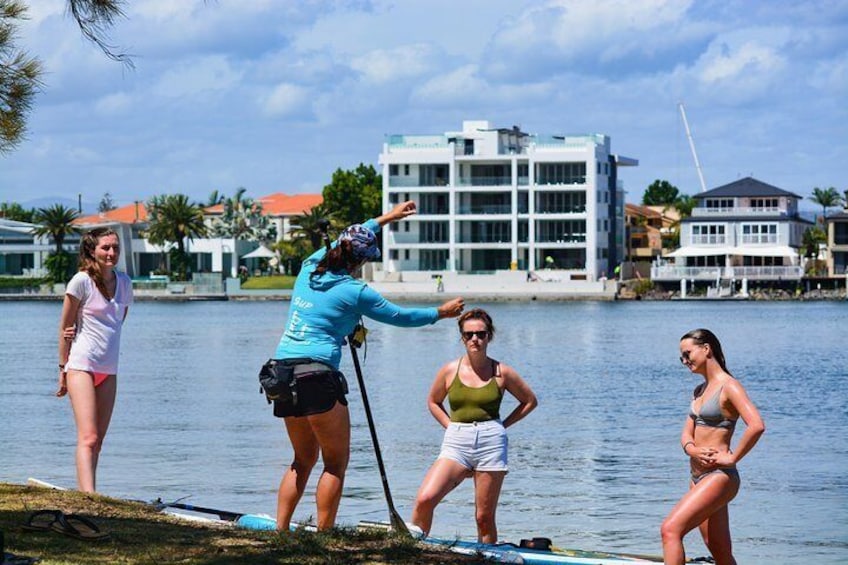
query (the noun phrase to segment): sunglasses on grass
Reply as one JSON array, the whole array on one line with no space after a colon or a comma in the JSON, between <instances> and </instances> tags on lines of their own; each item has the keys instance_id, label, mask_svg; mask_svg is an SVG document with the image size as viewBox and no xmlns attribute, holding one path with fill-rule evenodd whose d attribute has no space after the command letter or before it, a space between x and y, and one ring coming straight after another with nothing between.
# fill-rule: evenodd
<instances>
[{"instance_id":1,"label":"sunglasses on grass","mask_svg":"<svg viewBox=\"0 0 848 565\"><path fill-rule=\"evenodd\" d=\"M478 331L462 331L461 333L463 340L467 341L471 339L476 336L480 340L484 340L488 339L490 334L487 330L482 330Z\"/></svg>"}]
</instances>

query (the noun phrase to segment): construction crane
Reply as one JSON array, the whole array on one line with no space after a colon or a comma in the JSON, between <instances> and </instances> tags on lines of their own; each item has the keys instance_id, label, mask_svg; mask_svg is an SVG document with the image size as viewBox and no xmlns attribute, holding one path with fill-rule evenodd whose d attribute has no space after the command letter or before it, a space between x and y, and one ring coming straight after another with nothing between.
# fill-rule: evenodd
<instances>
[{"instance_id":1,"label":"construction crane","mask_svg":"<svg viewBox=\"0 0 848 565\"><path fill-rule=\"evenodd\" d=\"M695 164L701 186L702 192L706 192L707 189L700 162L698 158L693 139L688 123L683 103L679 101L678 105L682 118L688 140Z\"/></svg>"}]
</instances>

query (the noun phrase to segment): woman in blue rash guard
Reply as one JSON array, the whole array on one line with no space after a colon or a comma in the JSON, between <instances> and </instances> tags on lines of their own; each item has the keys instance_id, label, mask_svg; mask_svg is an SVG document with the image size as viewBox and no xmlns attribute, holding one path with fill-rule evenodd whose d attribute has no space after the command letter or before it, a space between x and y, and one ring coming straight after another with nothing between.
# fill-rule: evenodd
<instances>
[{"instance_id":1,"label":"woman in blue rash guard","mask_svg":"<svg viewBox=\"0 0 848 565\"><path fill-rule=\"evenodd\" d=\"M294 460L283 475L278 492L277 528L286 531L320 453L324 467L316 489L317 527L321 530L334 528L350 451L350 423L344 378L338 370L343 345L363 316L388 324L404 327L418 327L461 315L464 305L463 298L454 298L435 308L404 308L392 303L352 275L366 262L381 257L375 234L386 224L404 219L416 213L415 203L407 200L382 216L346 228L329 250L320 249L305 260L295 283L287 322L274 358L293 364L297 382L297 405L275 403L274 415L283 418L294 452Z\"/></svg>"}]
</instances>

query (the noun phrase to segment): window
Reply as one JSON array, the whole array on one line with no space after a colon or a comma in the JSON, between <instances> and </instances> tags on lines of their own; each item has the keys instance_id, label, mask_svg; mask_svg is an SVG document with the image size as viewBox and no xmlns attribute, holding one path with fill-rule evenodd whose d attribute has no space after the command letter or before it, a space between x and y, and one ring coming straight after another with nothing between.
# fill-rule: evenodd
<instances>
[{"instance_id":1,"label":"window","mask_svg":"<svg viewBox=\"0 0 848 565\"><path fill-rule=\"evenodd\" d=\"M565 184L585 184L586 180L587 168L586 162L564 162L560 163L540 163L536 164L536 182L538 185Z\"/></svg>"},{"instance_id":2,"label":"window","mask_svg":"<svg viewBox=\"0 0 848 565\"><path fill-rule=\"evenodd\" d=\"M393 176L397 176L399 168L397 164L390 164L389 167L389 175Z\"/></svg>"},{"instance_id":3,"label":"window","mask_svg":"<svg viewBox=\"0 0 848 565\"><path fill-rule=\"evenodd\" d=\"M721 224L701 224L701 225L692 225L691 244L696 245L713 245L726 243L725 230L725 225Z\"/></svg>"},{"instance_id":4,"label":"window","mask_svg":"<svg viewBox=\"0 0 848 565\"><path fill-rule=\"evenodd\" d=\"M765 223L761 224L742 224L742 244L773 244L778 242L778 233L777 224L773 223Z\"/></svg>"},{"instance_id":5,"label":"window","mask_svg":"<svg viewBox=\"0 0 848 565\"><path fill-rule=\"evenodd\" d=\"M752 198L750 201L750 208L761 211L778 211L778 198Z\"/></svg>"},{"instance_id":6,"label":"window","mask_svg":"<svg viewBox=\"0 0 848 565\"><path fill-rule=\"evenodd\" d=\"M409 176L410 174L410 166L407 164L405 164L404 167L404 174L405 176Z\"/></svg>"},{"instance_id":7,"label":"window","mask_svg":"<svg viewBox=\"0 0 848 565\"><path fill-rule=\"evenodd\" d=\"M730 198L710 198L705 200L705 206L708 210L715 211L729 210L734 208L734 199Z\"/></svg>"}]
</instances>

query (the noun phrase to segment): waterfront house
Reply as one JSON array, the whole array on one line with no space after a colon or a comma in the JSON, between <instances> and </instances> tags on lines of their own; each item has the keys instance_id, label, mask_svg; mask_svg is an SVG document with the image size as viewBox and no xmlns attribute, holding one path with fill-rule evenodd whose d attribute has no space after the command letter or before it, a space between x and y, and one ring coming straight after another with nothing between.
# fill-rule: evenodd
<instances>
[{"instance_id":1,"label":"waterfront house","mask_svg":"<svg viewBox=\"0 0 848 565\"><path fill-rule=\"evenodd\" d=\"M86 230L101 225L109 225L115 229L124 243L119 268L134 277L147 277L159 269L163 260L167 263L167 248L151 244L145 237L144 231L148 226L147 210L143 202L135 203L109 211L80 218L75 222ZM220 273L225 277L236 277L240 258L257 248L258 242L231 238L210 237L194 239L186 242L186 249L191 258L193 273ZM269 217L276 227L277 240L287 239L292 228L291 218L306 212L323 201L321 194L308 194L288 195L277 193L256 199L263 205L263 214ZM208 224L213 217L222 215L223 205L205 207L204 212Z\"/></svg>"},{"instance_id":2,"label":"waterfront house","mask_svg":"<svg viewBox=\"0 0 848 565\"><path fill-rule=\"evenodd\" d=\"M7 276L45 276L47 271L43 263L49 253L54 250L55 246L47 237L38 237L33 234L33 230L39 226L34 224L0 218L0 275ZM71 245L78 246L78 237L70 234L66 240L65 246Z\"/></svg>"},{"instance_id":3,"label":"waterfront house","mask_svg":"<svg viewBox=\"0 0 848 565\"><path fill-rule=\"evenodd\" d=\"M680 221L680 248L657 260L651 270L651 279L660 282L699 281L714 281L717 285L723 281L799 281L804 273L800 261L803 232L813 224L799 215L800 196L750 177L747 177L693 196L697 202L691 216Z\"/></svg>"},{"instance_id":4,"label":"waterfront house","mask_svg":"<svg viewBox=\"0 0 848 565\"><path fill-rule=\"evenodd\" d=\"M672 251L668 248L672 241L675 228L679 223L679 213L674 206L650 206L625 203L625 223L627 247L627 263L645 277L649 276L651 263L665 252ZM623 274L624 278L631 278L636 275L628 271Z\"/></svg>"},{"instance_id":5,"label":"waterfront house","mask_svg":"<svg viewBox=\"0 0 848 565\"><path fill-rule=\"evenodd\" d=\"M383 182L383 210L389 210L400 201L415 200L419 213L405 221L387 227L383 237L383 268L385 277L395 273L423 273L431 277L443 272L467 274L514 270L556 269L561 280L595 280L608 275L625 258L624 189L619 177L619 167L638 165L637 160L612 154L609 136L599 134L579 135L530 134L517 127L496 129L487 121L464 121L462 130L430 135L388 135L379 158Z\"/></svg>"},{"instance_id":6,"label":"waterfront house","mask_svg":"<svg viewBox=\"0 0 848 565\"><path fill-rule=\"evenodd\" d=\"M848 275L848 208L839 213L830 216L826 218L827 231L827 264L828 276L833 277Z\"/></svg>"}]
</instances>

